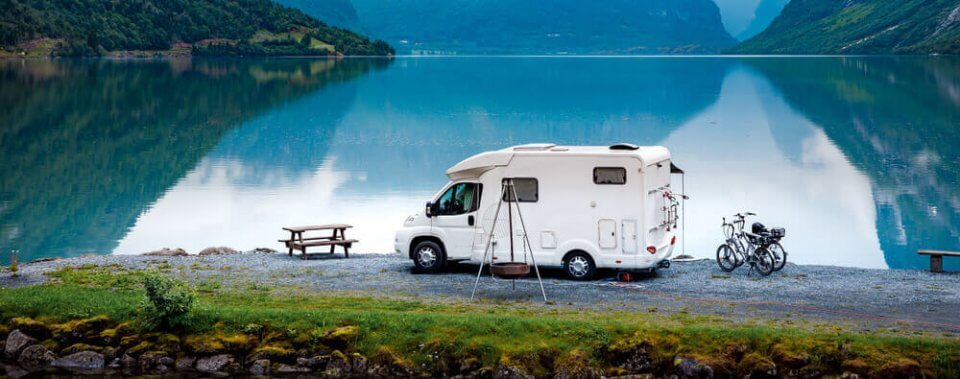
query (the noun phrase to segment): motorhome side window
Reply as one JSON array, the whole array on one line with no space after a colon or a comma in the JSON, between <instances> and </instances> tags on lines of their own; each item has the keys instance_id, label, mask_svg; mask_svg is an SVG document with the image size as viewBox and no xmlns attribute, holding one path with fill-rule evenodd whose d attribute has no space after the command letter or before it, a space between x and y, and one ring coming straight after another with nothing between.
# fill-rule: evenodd
<instances>
[{"instance_id":1,"label":"motorhome side window","mask_svg":"<svg viewBox=\"0 0 960 379\"><path fill-rule=\"evenodd\" d=\"M626 183L626 169L621 167L595 167L593 173L593 179L595 184L603 185L607 185L611 184L616 185L621 185Z\"/></svg>"},{"instance_id":2,"label":"motorhome side window","mask_svg":"<svg viewBox=\"0 0 960 379\"><path fill-rule=\"evenodd\" d=\"M539 197L538 186L538 181L534 178L512 178L508 180L513 180L517 200L520 202L537 202ZM514 201L513 194L508 191L503 194L503 201Z\"/></svg>"},{"instance_id":3,"label":"motorhome side window","mask_svg":"<svg viewBox=\"0 0 960 379\"><path fill-rule=\"evenodd\" d=\"M457 183L452 186L446 191L440 197L436 203L436 215L458 215L474 211L478 208L481 189L480 183Z\"/></svg>"}]
</instances>

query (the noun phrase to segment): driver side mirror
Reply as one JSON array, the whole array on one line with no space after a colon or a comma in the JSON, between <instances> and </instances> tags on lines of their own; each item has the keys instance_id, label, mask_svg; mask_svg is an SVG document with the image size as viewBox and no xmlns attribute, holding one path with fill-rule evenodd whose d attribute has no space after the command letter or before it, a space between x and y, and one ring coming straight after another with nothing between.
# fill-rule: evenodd
<instances>
[{"instance_id":1,"label":"driver side mirror","mask_svg":"<svg viewBox=\"0 0 960 379\"><path fill-rule=\"evenodd\" d=\"M428 218L434 216L434 203L432 202L427 202L425 206L425 214Z\"/></svg>"}]
</instances>

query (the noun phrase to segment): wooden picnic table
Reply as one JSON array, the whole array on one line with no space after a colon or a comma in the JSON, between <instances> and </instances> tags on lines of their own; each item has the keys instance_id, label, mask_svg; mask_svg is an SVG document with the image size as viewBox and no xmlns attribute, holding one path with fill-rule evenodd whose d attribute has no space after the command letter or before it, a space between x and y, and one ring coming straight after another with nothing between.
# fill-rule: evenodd
<instances>
[{"instance_id":1,"label":"wooden picnic table","mask_svg":"<svg viewBox=\"0 0 960 379\"><path fill-rule=\"evenodd\" d=\"M930 261L931 265L930 272L941 273L943 272L943 256L960 257L960 252L949 251L927 250L919 250L918 253L920 255L926 255L930 256Z\"/></svg>"},{"instance_id":2,"label":"wooden picnic table","mask_svg":"<svg viewBox=\"0 0 960 379\"><path fill-rule=\"evenodd\" d=\"M336 246L341 246L344 250L345 257L349 259L349 248L351 248L353 243L360 242L355 239L346 239L345 234L346 229L352 228L352 225L344 224L326 224L322 225L312 225L306 226L284 227L282 229L290 233L290 238L278 240L288 248L288 255L292 256L294 250L301 250L301 259L307 259L307 248L311 247L330 246L329 254L333 254ZM333 232L329 235L304 238L304 233L314 231L329 231Z\"/></svg>"}]
</instances>

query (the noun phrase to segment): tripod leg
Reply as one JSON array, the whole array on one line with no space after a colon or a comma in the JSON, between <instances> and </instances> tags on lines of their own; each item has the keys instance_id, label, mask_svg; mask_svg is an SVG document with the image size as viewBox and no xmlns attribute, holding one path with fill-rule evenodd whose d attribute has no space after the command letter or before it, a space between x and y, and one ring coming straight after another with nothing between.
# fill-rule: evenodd
<instances>
[{"instance_id":1,"label":"tripod leg","mask_svg":"<svg viewBox=\"0 0 960 379\"><path fill-rule=\"evenodd\" d=\"M480 278L483 270L484 264L492 243L496 225L499 215L499 214L503 201L502 195L497 207L495 212L495 216L491 228L481 261L480 267L476 278L475 285L472 292L470 300L473 300L478 287ZM482 217L480 223L482 228Z\"/></svg>"},{"instance_id":2,"label":"tripod leg","mask_svg":"<svg viewBox=\"0 0 960 379\"><path fill-rule=\"evenodd\" d=\"M522 215L520 208L518 203L517 210L518 218L520 222L524 237L525 247L529 252L534 266L534 270L537 276L538 281L544 301L544 303L548 301L546 296L545 291L542 280L536 260L532 250L532 246L530 243L529 238ZM516 196L515 189L514 187L514 196Z\"/></svg>"}]
</instances>

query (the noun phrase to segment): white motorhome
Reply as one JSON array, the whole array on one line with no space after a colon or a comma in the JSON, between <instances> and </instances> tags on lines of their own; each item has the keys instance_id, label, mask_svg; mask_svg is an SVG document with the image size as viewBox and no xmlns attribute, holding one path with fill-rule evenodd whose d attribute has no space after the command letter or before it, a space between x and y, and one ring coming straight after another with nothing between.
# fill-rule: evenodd
<instances>
[{"instance_id":1,"label":"white motorhome","mask_svg":"<svg viewBox=\"0 0 960 379\"><path fill-rule=\"evenodd\" d=\"M570 278L581 280L591 278L598 267L625 271L648 270L667 266L677 240L677 201L670 188L671 172L682 172L672 164L669 152L664 146L643 147L627 144L608 146L559 146L552 144L527 144L483 153L470 157L447 170L450 181L427 204L423 212L408 217L395 237L395 251L410 257L419 270L433 272L442 269L447 262L468 261L479 264L492 234L491 250L493 262L509 261L509 243L503 242L510 237L505 222L493 223L505 179L512 179L516 192L516 205L522 213L523 225L514 222L514 242L519 246L524 243L523 226L538 266L562 267ZM513 201L512 195L503 200Z\"/></svg>"}]
</instances>

